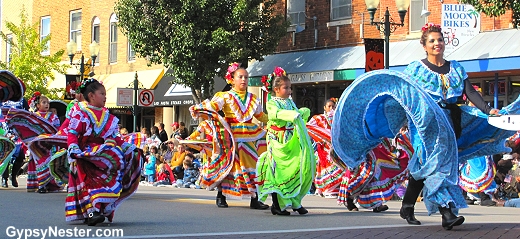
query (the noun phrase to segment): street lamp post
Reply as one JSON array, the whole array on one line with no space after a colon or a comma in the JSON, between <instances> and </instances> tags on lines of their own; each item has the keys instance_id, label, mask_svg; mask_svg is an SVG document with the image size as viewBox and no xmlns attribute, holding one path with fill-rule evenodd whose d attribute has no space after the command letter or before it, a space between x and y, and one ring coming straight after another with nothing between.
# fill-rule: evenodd
<instances>
[{"instance_id":1,"label":"street lamp post","mask_svg":"<svg viewBox=\"0 0 520 239\"><path fill-rule=\"evenodd\" d=\"M80 82L84 82L83 81L85 70L84 54L82 52L81 54L80 63L73 63L73 59L77 51L77 43L75 42L71 39L66 45L68 55L70 59L70 65L79 66L80 76ZM94 66L95 62L96 59L99 53L99 44L95 41L93 41L89 46L89 50L91 57L91 73L93 73L92 70L92 66Z\"/></svg>"},{"instance_id":2,"label":"street lamp post","mask_svg":"<svg viewBox=\"0 0 520 239\"><path fill-rule=\"evenodd\" d=\"M404 21L410 2L409 0L396 0L396 4L398 11L400 17L401 23L396 23L390 16L389 10L387 6L384 17L378 22L374 22L374 16L380 1L381 0L365 0L366 6L368 11L370 15L370 21L372 25L376 25L377 29L384 34L385 38L385 59L384 66L385 64L385 69L389 69L389 42L390 34L395 31L399 27L404 26Z\"/></svg>"},{"instance_id":3,"label":"street lamp post","mask_svg":"<svg viewBox=\"0 0 520 239\"><path fill-rule=\"evenodd\" d=\"M136 70L135 75L133 82L130 83L128 87L130 88L131 86L133 89L134 96L133 105L133 132L137 132L137 116L139 108L138 101L138 93L140 88L143 89L144 89L144 87L142 83L138 81L138 74Z\"/></svg>"},{"instance_id":4,"label":"street lamp post","mask_svg":"<svg viewBox=\"0 0 520 239\"><path fill-rule=\"evenodd\" d=\"M133 132L137 132L137 118L138 100L138 75L136 71L135 76L133 83L134 94L133 109Z\"/></svg>"}]
</instances>

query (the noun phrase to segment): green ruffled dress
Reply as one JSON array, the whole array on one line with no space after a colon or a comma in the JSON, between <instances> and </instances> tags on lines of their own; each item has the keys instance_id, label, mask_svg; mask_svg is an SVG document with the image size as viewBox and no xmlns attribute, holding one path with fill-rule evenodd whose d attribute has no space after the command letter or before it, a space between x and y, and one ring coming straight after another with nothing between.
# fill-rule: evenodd
<instances>
[{"instance_id":1,"label":"green ruffled dress","mask_svg":"<svg viewBox=\"0 0 520 239\"><path fill-rule=\"evenodd\" d=\"M269 120L267 124L267 151L261 155L257 163L257 183L259 198L263 203L271 193L277 193L278 201L282 211L290 207L298 210L301 206L301 201L309 190L313 182L316 164L315 163L315 157L309 135L305 124L309 117L311 111L307 108L298 109L291 99L285 99L277 97L273 97L267 104L267 111Z\"/></svg>"}]
</instances>

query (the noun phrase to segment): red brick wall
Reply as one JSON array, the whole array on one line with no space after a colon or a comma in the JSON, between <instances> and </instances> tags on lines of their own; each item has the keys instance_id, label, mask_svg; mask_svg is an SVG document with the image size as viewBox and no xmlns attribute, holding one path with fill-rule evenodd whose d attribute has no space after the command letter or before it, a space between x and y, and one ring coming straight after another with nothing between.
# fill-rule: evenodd
<instances>
[{"instance_id":1,"label":"red brick wall","mask_svg":"<svg viewBox=\"0 0 520 239\"><path fill-rule=\"evenodd\" d=\"M314 41L314 28L312 19L306 19L306 30L296 34L294 44L293 41L293 32L288 32L279 44L277 52L281 52L325 48L352 46L362 44L362 40L360 36L360 25L364 16L363 26L365 38L384 38L375 27L370 25L370 21L369 14L366 10L366 5L364 0L352 0L352 24L348 24L337 26L327 27L327 22L330 22L330 0L306 0L306 15L310 18L317 16L316 27L318 30L318 40L315 48ZM481 31L489 31L495 29L505 29L510 27L511 18L512 14L509 10L505 15L495 18L481 14ZM432 13L428 18L428 22L440 23L441 19L441 8L442 4L457 4L458 0L446 0L442 3L438 0L427 0L428 4L428 10ZM381 0L378 9L375 14L374 21L382 18L387 6L392 17L395 21L399 21L399 17L395 4L395 0ZM409 30L409 13L404 20L405 26L397 29L391 36L391 41L396 41L420 37L416 34L411 36ZM286 0L280 0L276 6L281 15L286 13ZM336 41L336 33L338 27L339 29L339 39Z\"/></svg>"}]
</instances>

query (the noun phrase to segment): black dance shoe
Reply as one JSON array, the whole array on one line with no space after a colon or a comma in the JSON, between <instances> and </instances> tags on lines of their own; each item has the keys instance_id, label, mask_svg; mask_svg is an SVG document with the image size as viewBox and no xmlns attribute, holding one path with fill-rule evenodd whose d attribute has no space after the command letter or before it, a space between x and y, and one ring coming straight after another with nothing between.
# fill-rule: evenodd
<instances>
[{"instance_id":1,"label":"black dance shoe","mask_svg":"<svg viewBox=\"0 0 520 239\"><path fill-rule=\"evenodd\" d=\"M347 202L346 206L349 211L359 211L359 210L355 204L354 203L353 199L349 198L347 198Z\"/></svg>"},{"instance_id":2,"label":"black dance shoe","mask_svg":"<svg viewBox=\"0 0 520 239\"><path fill-rule=\"evenodd\" d=\"M14 187L18 187L18 184L16 175L12 174L14 175L11 175L11 180L13 188Z\"/></svg>"},{"instance_id":3,"label":"black dance shoe","mask_svg":"<svg viewBox=\"0 0 520 239\"><path fill-rule=\"evenodd\" d=\"M373 212L376 212L377 213L385 211L389 209L387 205L381 205L375 208L373 208Z\"/></svg>"},{"instance_id":4,"label":"black dance shoe","mask_svg":"<svg viewBox=\"0 0 520 239\"><path fill-rule=\"evenodd\" d=\"M301 215L307 214L308 212L307 208L306 210L302 205L299 209L293 209L293 211L297 212Z\"/></svg>"},{"instance_id":5,"label":"black dance shoe","mask_svg":"<svg viewBox=\"0 0 520 239\"><path fill-rule=\"evenodd\" d=\"M446 230L450 230L454 227L452 226L458 226L462 224L465 220L466 219L462 216L458 216L458 217L454 214L453 213L450 208L440 207L439 206L439 210L442 216L442 227Z\"/></svg>"},{"instance_id":6,"label":"black dance shoe","mask_svg":"<svg viewBox=\"0 0 520 239\"><path fill-rule=\"evenodd\" d=\"M290 215L290 212L289 212L285 210L281 211L281 210L273 206L271 206L271 211L273 215L277 215L286 216Z\"/></svg>"},{"instance_id":7,"label":"black dance shoe","mask_svg":"<svg viewBox=\"0 0 520 239\"><path fill-rule=\"evenodd\" d=\"M406 219L407 223L413 225L421 225L421 222L417 220L414 216L414 208L413 206L409 207L404 207L402 206L400 210L400 214L401 218Z\"/></svg>"},{"instance_id":8,"label":"black dance shoe","mask_svg":"<svg viewBox=\"0 0 520 239\"><path fill-rule=\"evenodd\" d=\"M91 212L90 214L89 212L88 225L89 226L95 226L96 224L104 222L105 218L100 212Z\"/></svg>"},{"instance_id":9,"label":"black dance shoe","mask_svg":"<svg viewBox=\"0 0 520 239\"><path fill-rule=\"evenodd\" d=\"M258 198L251 198L250 205L250 209L254 209L263 210L269 209L269 205L267 205L259 201L258 202Z\"/></svg>"},{"instance_id":10,"label":"black dance shoe","mask_svg":"<svg viewBox=\"0 0 520 239\"><path fill-rule=\"evenodd\" d=\"M226 197L222 195L222 196L216 198L216 203L217 207L222 208L227 208L228 206L227 202L226 201Z\"/></svg>"}]
</instances>

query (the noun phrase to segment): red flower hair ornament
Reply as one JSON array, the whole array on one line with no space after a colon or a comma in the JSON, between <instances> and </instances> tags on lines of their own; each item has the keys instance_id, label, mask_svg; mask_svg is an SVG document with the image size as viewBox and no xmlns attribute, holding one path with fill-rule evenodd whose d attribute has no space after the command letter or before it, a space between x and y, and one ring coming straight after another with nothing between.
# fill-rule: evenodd
<instances>
[{"instance_id":1,"label":"red flower hair ornament","mask_svg":"<svg viewBox=\"0 0 520 239\"><path fill-rule=\"evenodd\" d=\"M34 92L31 98L32 99L29 99L28 103L30 108L34 109L35 111L37 107L37 105L39 102L41 94L39 91L35 91L37 92Z\"/></svg>"},{"instance_id":2,"label":"red flower hair ornament","mask_svg":"<svg viewBox=\"0 0 520 239\"><path fill-rule=\"evenodd\" d=\"M241 64L242 63L233 62L235 63L231 63L227 70L227 72L225 76L226 81L228 84L232 84L233 82L233 78L232 73L236 71L236 70L240 68Z\"/></svg>"},{"instance_id":3,"label":"red flower hair ornament","mask_svg":"<svg viewBox=\"0 0 520 239\"><path fill-rule=\"evenodd\" d=\"M266 76L262 76L262 78L261 80L264 86L261 88L265 91L271 91L272 89L272 82L276 76L277 77L285 76L287 75L285 70L282 68L277 66L276 68L275 66L274 72Z\"/></svg>"},{"instance_id":4,"label":"red flower hair ornament","mask_svg":"<svg viewBox=\"0 0 520 239\"><path fill-rule=\"evenodd\" d=\"M431 23L427 23L422 27L421 31L424 32L428 31L431 28L439 28L437 29L441 30L441 26L437 24Z\"/></svg>"}]
</instances>

